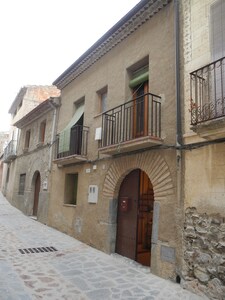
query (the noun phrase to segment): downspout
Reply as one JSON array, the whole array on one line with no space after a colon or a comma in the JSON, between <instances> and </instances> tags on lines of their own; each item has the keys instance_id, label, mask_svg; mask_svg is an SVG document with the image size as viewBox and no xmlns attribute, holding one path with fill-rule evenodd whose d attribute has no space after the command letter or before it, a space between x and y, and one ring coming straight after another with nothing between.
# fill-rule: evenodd
<instances>
[{"instance_id":1,"label":"downspout","mask_svg":"<svg viewBox=\"0 0 225 300\"><path fill-rule=\"evenodd\" d=\"M175 277L176 282L180 283L182 271L182 254L183 246L182 240L183 218L183 204L184 206L182 195L182 186L183 182L182 173L182 153L181 148L183 143L182 134L182 122L181 107L180 84L180 35L179 4L179 0L174 0L174 14L175 20L174 25L175 33L174 31L175 37L175 75L176 97L176 149L177 147L176 154L176 172L177 176L176 180L177 190L177 199L175 215L176 215L177 241L177 246L176 251L177 255L176 278Z\"/></svg>"},{"instance_id":2,"label":"downspout","mask_svg":"<svg viewBox=\"0 0 225 300\"><path fill-rule=\"evenodd\" d=\"M183 144L182 137L181 110L180 91L180 35L179 16L179 0L174 0L175 10L175 48L176 46L175 53L175 65L176 71L175 69L176 77L176 141L177 147L179 147Z\"/></svg>"},{"instance_id":3,"label":"downspout","mask_svg":"<svg viewBox=\"0 0 225 300\"><path fill-rule=\"evenodd\" d=\"M51 99L50 99L49 103L50 105L53 109L53 117L52 128L51 137L49 153L49 160L48 171L51 172L51 166L53 154L53 149L54 149L53 145L55 140L56 122L57 118L57 110L60 105L59 103L54 102L54 100L55 98Z\"/></svg>"}]
</instances>

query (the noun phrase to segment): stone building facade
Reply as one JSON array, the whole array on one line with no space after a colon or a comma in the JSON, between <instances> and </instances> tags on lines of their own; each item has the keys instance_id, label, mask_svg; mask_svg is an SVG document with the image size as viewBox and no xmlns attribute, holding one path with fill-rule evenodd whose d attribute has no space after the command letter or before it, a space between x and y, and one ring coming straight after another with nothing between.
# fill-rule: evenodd
<instances>
[{"instance_id":1,"label":"stone building facade","mask_svg":"<svg viewBox=\"0 0 225 300\"><path fill-rule=\"evenodd\" d=\"M225 145L225 131L224 126L225 116L224 111L225 99L224 95L225 79L224 73L225 59L225 40L224 36L225 28L225 2L220 0L183 0L181 7L181 19L183 23L182 40L182 67L183 81L181 82L184 107L183 113L184 121L183 129L184 133L183 140L185 150L183 155L184 163L184 183L183 187L184 205L183 250L184 258L182 276L185 286L196 291L200 291L213 299L224 299L225 291L225 206L224 198L225 194Z\"/></svg>"},{"instance_id":2,"label":"stone building facade","mask_svg":"<svg viewBox=\"0 0 225 300\"><path fill-rule=\"evenodd\" d=\"M37 217L37 220L43 223L47 223L48 210L49 192L51 185L51 165L53 153L53 145L55 141L55 132L58 109L60 104L59 98L51 98L46 100L14 124L18 128L20 129L20 138L18 142L16 164L15 180L14 184L13 195L11 203L27 215ZM29 132L29 142L27 145L27 135Z\"/></svg>"},{"instance_id":3,"label":"stone building facade","mask_svg":"<svg viewBox=\"0 0 225 300\"><path fill-rule=\"evenodd\" d=\"M59 137L53 167L48 220L50 225L92 246L109 253L118 253L151 267L151 271L160 276L176 280L180 267L181 238L177 229L180 221L180 202L178 198L177 189L176 111L175 66L175 34L174 27L175 9L173 1L149 1L143 0L135 7L85 53L53 83L61 90L61 103L57 131Z\"/></svg>"},{"instance_id":4,"label":"stone building facade","mask_svg":"<svg viewBox=\"0 0 225 300\"><path fill-rule=\"evenodd\" d=\"M4 151L3 159L4 165L3 169L2 190L7 199L14 205L20 209L25 213L31 215L33 214L34 190L36 177L40 177L42 181L47 180L49 169L49 159L51 159L47 143L51 141L51 135L53 115L53 104L51 107L49 97L59 97L60 91L54 86L26 86L21 89L11 106L9 112L12 116L12 124L9 136L9 142ZM36 212L40 221L46 222L47 208L47 204L40 214ZM43 136L40 135L41 125L42 123ZM45 191L45 197L47 198L48 187ZM39 144L39 139L44 140ZM32 174L33 168L36 169ZM39 194L41 198L42 193Z\"/></svg>"}]
</instances>

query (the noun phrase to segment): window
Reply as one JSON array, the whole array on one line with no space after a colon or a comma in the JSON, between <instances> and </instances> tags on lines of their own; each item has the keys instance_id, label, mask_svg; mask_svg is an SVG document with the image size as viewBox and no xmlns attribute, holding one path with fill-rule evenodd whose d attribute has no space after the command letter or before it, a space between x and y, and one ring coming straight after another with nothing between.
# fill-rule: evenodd
<instances>
[{"instance_id":1,"label":"window","mask_svg":"<svg viewBox=\"0 0 225 300\"><path fill-rule=\"evenodd\" d=\"M7 172L6 179L6 183L10 182L9 181L10 169L10 167L8 167Z\"/></svg>"},{"instance_id":2,"label":"window","mask_svg":"<svg viewBox=\"0 0 225 300\"><path fill-rule=\"evenodd\" d=\"M105 112L107 109L107 92L106 92L102 94L101 95L101 112Z\"/></svg>"},{"instance_id":3,"label":"window","mask_svg":"<svg viewBox=\"0 0 225 300\"><path fill-rule=\"evenodd\" d=\"M73 116L67 125L61 133L60 132L59 139L58 154L61 154L57 157L63 157L76 154L80 154L81 153L76 153L77 149L81 149L82 143L81 145L82 139L83 126L84 112L84 104L85 106L84 98L82 98L82 99L74 103L75 112Z\"/></svg>"},{"instance_id":4,"label":"window","mask_svg":"<svg viewBox=\"0 0 225 300\"><path fill-rule=\"evenodd\" d=\"M20 174L19 183L19 190L18 194L20 195L24 195L25 185L26 174Z\"/></svg>"},{"instance_id":5,"label":"window","mask_svg":"<svg viewBox=\"0 0 225 300\"><path fill-rule=\"evenodd\" d=\"M44 143L45 137L46 124L46 120L44 121L40 124L39 139L39 141L40 143Z\"/></svg>"},{"instance_id":6,"label":"window","mask_svg":"<svg viewBox=\"0 0 225 300\"><path fill-rule=\"evenodd\" d=\"M31 132L32 131L28 130L26 132L25 140L25 144L24 148L27 149L29 148L30 140L30 136Z\"/></svg>"},{"instance_id":7,"label":"window","mask_svg":"<svg viewBox=\"0 0 225 300\"><path fill-rule=\"evenodd\" d=\"M64 204L75 205L77 204L77 198L78 180L78 174L66 174L65 181L65 191Z\"/></svg>"},{"instance_id":8,"label":"window","mask_svg":"<svg viewBox=\"0 0 225 300\"><path fill-rule=\"evenodd\" d=\"M149 98L147 94L148 92L149 67L148 60L148 56L142 60L138 62L134 65L128 70L129 74L129 87L131 88L134 102L133 103L133 137L136 138L147 135L149 126L150 107Z\"/></svg>"},{"instance_id":9,"label":"window","mask_svg":"<svg viewBox=\"0 0 225 300\"><path fill-rule=\"evenodd\" d=\"M107 111L107 87L104 87L104 88L100 90L97 92L99 100L100 104L99 102L100 109L100 113L102 113L106 111Z\"/></svg>"},{"instance_id":10,"label":"window","mask_svg":"<svg viewBox=\"0 0 225 300\"><path fill-rule=\"evenodd\" d=\"M217 0L211 7L211 12L210 10L211 18L211 50L212 60L214 61L221 58L225 55L225 4L224 0Z\"/></svg>"},{"instance_id":11,"label":"window","mask_svg":"<svg viewBox=\"0 0 225 300\"><path fill-rule=\"evenodd\" d=\"M224 0L219 0L212 4L210 10L211 32L211 56L213 62L225 56L225 4ZM208 70L208 81L203 82L203 87L207 82L210 88L211 87L209 95L209 101L205 103L208 108L205 107L205 111L209 108L212 101L215 108L215 117L218 117L224 115L224 98L225 92L224 94L225 88L225 71L224 67L225 59L224 59L219 62L206 69ZM204 87L207 89L207 85ZM207 93L206 89L205 93ZM199 76L203 77L202 75Z\"/></svg>"},{"instance_id":12,"label":"window","mask_svg":"<svg viewBox=\"0 0 225 300\"><path fill-rule=\"evenodd\" d=\"M17 113L22 106L23 102L23 99L19 104L17 108Z\"/></svg>"}]
</instances>

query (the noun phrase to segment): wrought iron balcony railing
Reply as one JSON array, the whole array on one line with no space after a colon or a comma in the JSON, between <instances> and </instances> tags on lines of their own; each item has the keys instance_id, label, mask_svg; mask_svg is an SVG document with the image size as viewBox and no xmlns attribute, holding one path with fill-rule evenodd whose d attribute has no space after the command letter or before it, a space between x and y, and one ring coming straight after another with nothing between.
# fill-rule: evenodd
<instances>
[{"instance_id":1,"label":"wrought iron balcony railing","mask_svg":"<svg viewBox=\"0 0 225 300\"><path fill-rule=\"evenodd\" d=\"M15 159L17 156L17 141L15 140L11 140L8 144L4 150L3 158L3 162L8 163Z\"/></svg>"},{"instance_id":2,"label":"wrought iron balcony railing","mask_svg":"<svg viewBox=\"0 0 225 300\"><path fill-rule=\"evenodd\" d=\"M106 112L102 116L102 136L101 147L105 147L136 139L142 137L149 136L155 138L161 138L161 97L150 93L147 93L137 98L116 107Z\"/></svg>"},{"instance_id":3,"label":"wrought iron balcony railing","mask_svg":"<svg viewBox=\"0 0 225 300\"><path fill-rule=\"evenodd\" d=\"M193 125L225 116L225 57L223 57L191 73L190 74L191 107L190 110L191 112L191 124Z\"/></svg>"},{"instance_id":4,"label":"wrought iron balcony railing","mask_svg":"<svg viewBox=\"0 0 225 300\"><path fill-rule=\"evenodd\" d=\"M56 155L55 159L62 159L67 157L76 156L86 156L87 154L87 149L88 131L89 127L80 125L76 125L71 128L70 134L69 149L68 151L60 151L59 146L59 140L60 140L59 136L56 145Z\"/></svg>"}]
</instances>

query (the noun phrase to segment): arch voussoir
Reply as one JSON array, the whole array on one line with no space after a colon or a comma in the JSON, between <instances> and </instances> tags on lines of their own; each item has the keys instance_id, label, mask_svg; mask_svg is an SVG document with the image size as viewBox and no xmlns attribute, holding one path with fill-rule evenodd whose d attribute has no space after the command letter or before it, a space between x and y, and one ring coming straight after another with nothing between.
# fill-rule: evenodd
<instances>
[{"instance_id":1,"label":"arch voussoir","mask_svg":"<svg viewBox=\"0 0 225 300\"><path fill-rule=\"evenodd\" d=\"M111 199L116 197L119 190L119 187L122 181L128 173L134 169L140 169L146 172L150 179L153 185L154 193L156 198L160 199L165 197L174 193L174 187L169 167L166 162L164 158L159 154L152 152L146 152L134 155L130 155L125 157L116 158L111 165L105 178L103 189L103 196L107 198Z\"/></svg>"}]
</instances>

